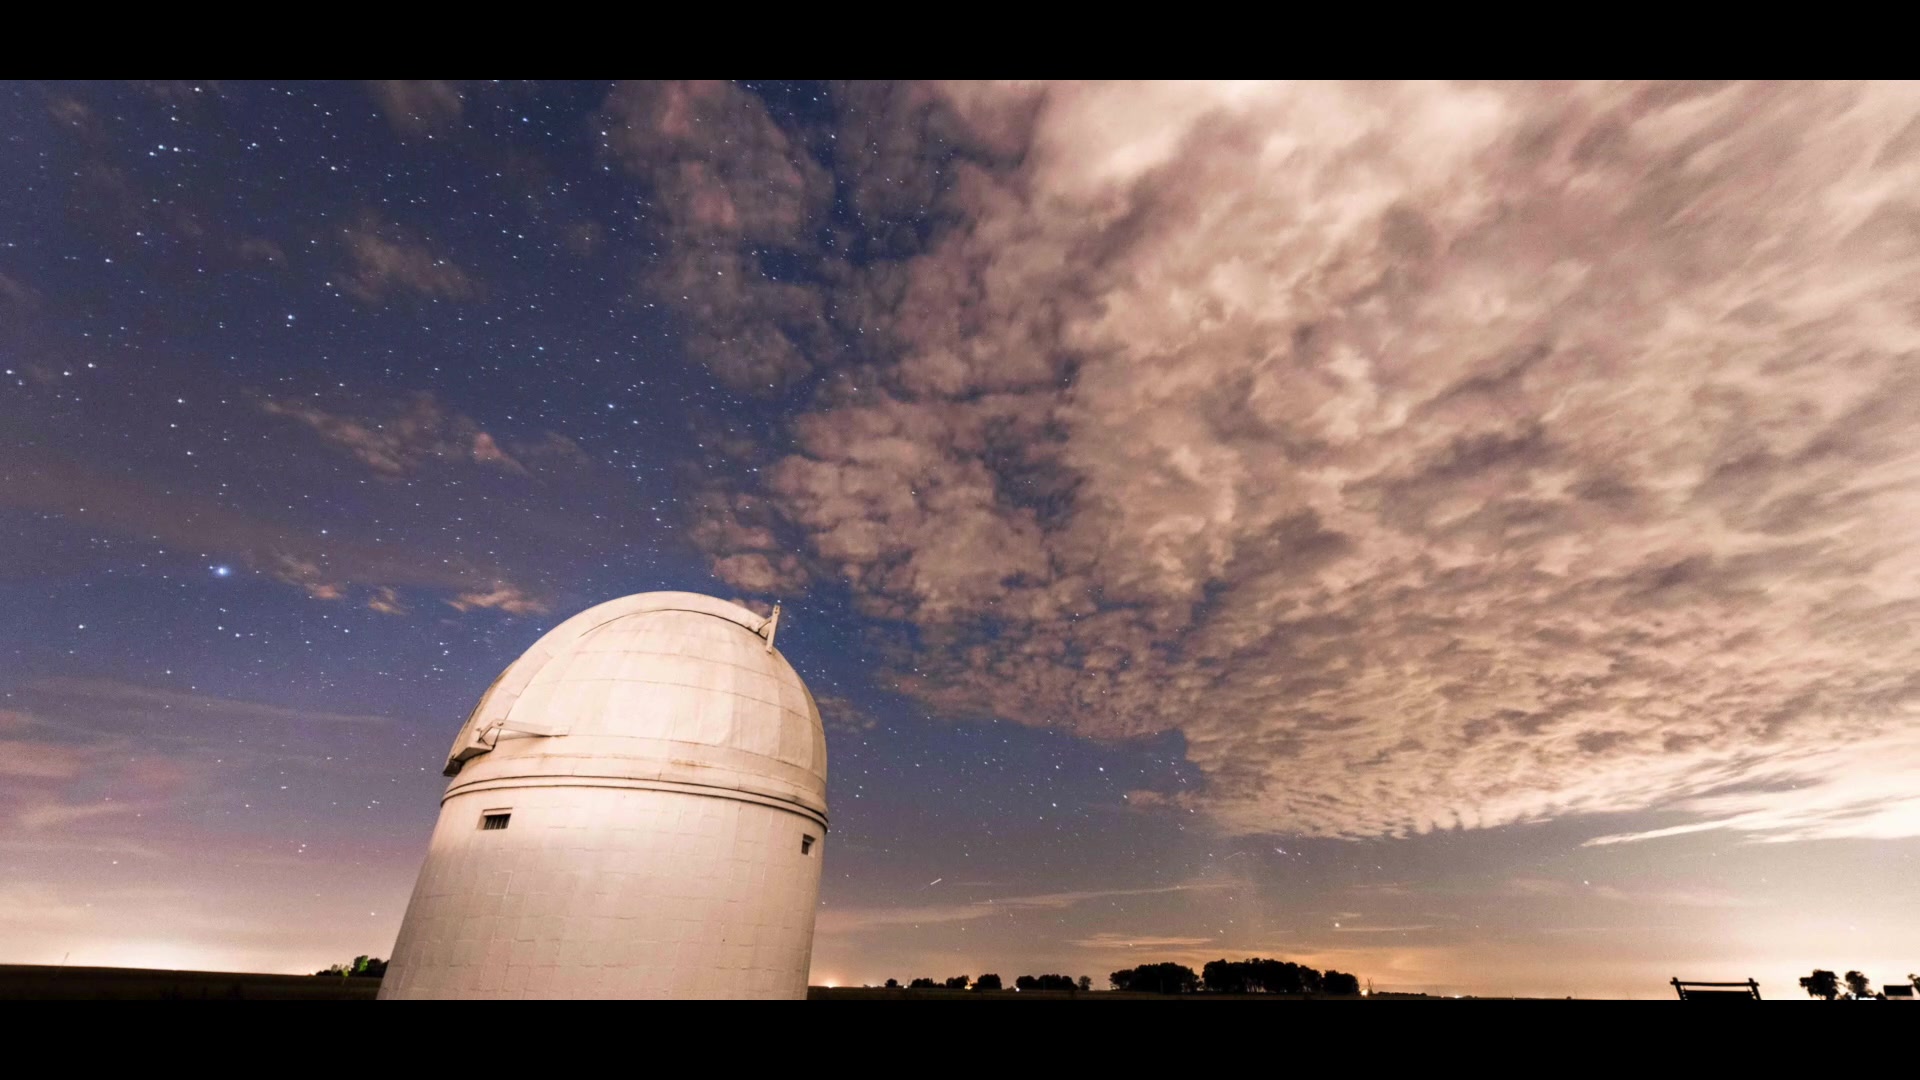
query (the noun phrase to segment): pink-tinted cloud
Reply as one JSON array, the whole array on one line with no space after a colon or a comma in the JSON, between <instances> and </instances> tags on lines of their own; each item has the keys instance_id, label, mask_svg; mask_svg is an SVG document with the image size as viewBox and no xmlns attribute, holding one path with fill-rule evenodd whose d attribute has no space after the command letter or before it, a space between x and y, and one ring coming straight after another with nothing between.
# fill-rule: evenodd
<instances>
[{"instance_id":1,"label":"pink-tinted cloud","mask_svg":"<svg viewBox=\"0 0 1920 1080\"><path fill-rule=\"evenodd\" d=\"M271 398L261 402L262 411L299 422L379 473L393 478L411 474L431 464L469 463L520 476L531 475L523 459L537 463L580 464L587 459L576 443L554 432L545 432L536 440L507 448L470 417L446 407L429 393L419 393L404 401L361 413L336 412L305 401Z\"/></svg>"},{"instance_id":2,"label":"pink-tinted cloud","mask_svg":"<svg viewBox=\"0 0 1920 1080\"><path fill-rule=\"evenodd\" d=\"M809 254L834 192L826 170L772 120L758 96L723 82L637 82L622 84L607 99L601 120L604 151L645 184L671 256L641 278L641 291L648 303L665 306L681 315L688 353L736 389L774 391L806 373L828 340L824 300L818 290L769 274L763 264L770 256Z\"/></svg>"},{"instance_id":3,"label":"pink-tinted cloud","mask_svg":"<svg viewBox=\"0 0 1920 1080\"><path fill-rule=\"evenodd\" d=\"M458 593L489 589L512 577L501 567L465 554L449 554L337 537L232 509L226 503L118 471L108 471L50 455L22 452L0 467L0 507L16 507L52 514L113 534L153 542L178 551L215 553L303 591L317 600L339 600L363 591L411 587Z\"/></svg>"},{"instance_id":4,"label":"pink-tinted cloud","mask_svg":"<svg viewBox=\"0 0 1920 1080\"><path fill-rule=\"evenodd\" d=\"M254 733L279 730L352 729L388 724L386 717L304 709L108 679L41 678L17 687L11 695L29 708L0 712L0 821L36 843L116 850L120 830L133 829L133 819L178 809L183 800L206 794L222 761L285 765L299 755L255 745Z\"/></svg>"},{"instance_id":5,"label":"pink-tinted cloud","mask_svg":"<svg viewBox=\"0 0 1920 1080\"><path fill-rule=\"evenodd\" d=\"M765 501L726 492L713 492L699 504L693 532L694 542L711 557L711 568L715 577L737 588L761 595L789 595L804 591L812 577L792 547L800 543L795 537L784 541L774 530L779 515Z\"/></svg>"},{"instance_id":6,"label":"pink-tinted cloud","mask_svg":"<svg viewBox=\"0 0 1920 1080\"><path fill-rule=\"evenodd\" d=\"M405 614L408 610L401 600L396 590L390 587L383 586L374 590L374 594L367 601L368 608L382 614L395 615Z\"/></svg>"},{"instance_id":7,"label":"pink-tinted cloud","mask_svg":"<svg viewBox=\"0 0 1920 1080\"><path fill-rule=\"evenodd\" d=\"M26 312L38 309L42 299L41 294L22 280L4 273L0 273L0 309L11 307L17 311Z\"/></svg>"},{"instance_id":8,"label":"pink-tinted cloud","mask_svg":"<svg viewBox=\"0 0 1920 1080\"><path fill-rule=\"evenodd\" d=\"M424 135L449 130L462 118L464 104L461 91L457 83L441 80L374 80L367 85L382 112L397 131L404 135Z\"/></svg>"},{"instance_id":9,"label":"pink-tinted cloud","mask_svg":"<svg viewBox=\"0 0 1920 1080\"><path fill-rule=\"evenodd\" d=\"M1097 933L1084 938L1073 940L1066 943L1076 948L1105 952L1116 950L1182 950L1203 949L1212 945L1216 940L1210 937L1157 935L1150 933L1132 934L1110 931ZM1104 987L1104 980L1096 979L1096 983Z\"/></svg>"},{"instance_id":10,"label":"pink-tinted cloud","mask_svg":"<svg viewBox=\"0 0 1920 1080\"><path fill-rule=\"evenodd\" d=\"M817 932L830 935L842 935L888 926L914 926L1013 916L1026 912L1063 910L1094 900L1161 895L1228 887L1221 884L1194 884L1158 887L1065 892L956 903L884 908L854 909L830 908L821 912L816 922Z\"/></svg>"},{"instance_id":11,"label":"pink-tinted cloud","mask_svg":"<svg viewBox=\"0 0 1920 1080\"><path fill-rule=\"evenodd\" d=\"M429 300L460 300L475 296L478 286L467 271L423 241L398 228L367 215L345 230L344 240L349 262L340 279L344 290L367 304L380 304L397 295L408 294Z\"/></svg>"},{"instance_id":12,"label":"pink-tinted cloud","mask_svg":"<svg viewBox=\"0 0 1920 1080\"><path fill-rule=\"evenodd\" d=\"M52 743L9 739L0 741L0 776L41 779L69 779L79 774L88 764L88 757L75 747Z\"/></svg>"},{"instance_id":13,"label":"pink-tinted cloud","mask_svg":"<svg viewBox=\"0 0 1920 1080\"><path fill-rule=\"evenodd\" d=\"M478 610L496 610L515 615L546 613L550 608L544 601L511 584L500 583L488 588L464 592L446 601L448 605L462 612Z\"/></svg>"}]
</instances>

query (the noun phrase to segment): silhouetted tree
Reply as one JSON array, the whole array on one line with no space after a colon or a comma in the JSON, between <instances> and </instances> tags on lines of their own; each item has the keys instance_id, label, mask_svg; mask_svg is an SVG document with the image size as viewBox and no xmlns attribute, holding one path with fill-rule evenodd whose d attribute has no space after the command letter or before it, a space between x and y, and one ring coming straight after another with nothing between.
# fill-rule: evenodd
<instances>
[{"instance_id":1,"label":"silhouetted tree","mask_svg":"<svg viewBox=\"0 0 1920 1080\"><path fill-rule=\"evenodd\" d=\"M1199 975L1190 968L1176 963L1168 962L1138 966L1131 971L1130 988L1137 991L1171 994L1191 992L1197 989L1200 980Z\"/></svg>"},{"instance_id":2,"label":"silhouetted tree","mask_svg":"<svg viewBox=\"0 0 1920 1080\"><path fill-rule=\"evenodd\" d=\"M890 978L885 981L884 987L890 989L898 989L900 985L896 979Z\"/></svg>"},{"instance_id":3,"label":"silhouetted tree","mask_svg":"<svg viewBox=\"0 0 1920 1080\"><path fill-rule=\"evenodd\" d=\"M1021 990L1070 991L1077 989L1074 980L1067 976L1056 974L1047 974L1039 976L1022 975L1016 978L1015 983L1016 988Z\"/></svg>"},{"instance_id":4,"label":"silhouetted tree","mask_svg":"<svg viewBox=\"0 0 1920 1080\"><path fill-rule=\"evenodd\" d=\"M1291 962L1258 958L1239 961L1219 960L1209 962L1202 967L1205 987L1209 992L1297 994L1323 992L1325 977L1318 970ZM1326 991L1331 992L1357 992L1357 987L1350 991Z\"/></svg>"},{"instance_id":5,"label":"silhouetted tree","mask_svg":"<svg viewBox=\"0 0 1920 1080\"><path fill-rule=\"evenodd\" d=\"M1357 995L1360 991L1359 981L1355 975L1330 970L1325 973L1322 982L1323 993L1345 995Z\"/></svg>"},{"instance_id":6,"label":"silhouetted tree","mask_svg":"<svg viewBox=\"0 0 1920 1080\"><path fill-rule=\"evenodd\" d=\"M1081 975L1077 981L1077 986L1080 991L1087 992L1091 992L1092 978L1086 975Z\"/></svg>"},{"instance_id":7,"label":"silhouetted tree","mask_svg":"<svg viewBox=\"0 0 1920 1080\"><path fill-rule=\"evenodd\" d=\"M320 976L365 977L381 978L385 975L388 965L387 960L360 955L349 964L337 964L315 974Z\"/></svg>"},{"instance_id":8,"label":"silhouetted tree","mask_svg":"<svg viewBox=\"0 0 1920 1080\"><path fill-rule=\"evenodd\" d=\"M1211 992L1224 993L1244 993L1248 991L1251 962L1232 962L1220 959L1203 964L1202 976L1206 989Z\"/></svg>"},{"instance_id":9,"label":"silhouetted tree","mask_svg":"<svg viewBox=\"0 0 1920 1080\"><path fill-rule=\"evenodd\" d=\"M931 978L914 978L909 984L908 989L927 989L938 988L940 984Z\"/></svg>"},{"instance_id":10,"label":"silhouetted tree","mask_svg":"<svg viewBox=\"0 0 1920 1080\"><path fill-rule=\"evenodd\" d=\"M1109 980L1110 986L1113 990L1122 991L1127 991L1131 989L1134 975L1134 968L1120 970L1110 973Z\"/></svg>"},{"instance_id":11,"label":"silhouetted tree","mask_svg":"<svg viewBox=\"0 0 1920 1080\"><path fill-rule=\"evenodd\" d=\"M1800 978L1798 982L1810 996L1830 1001L1836 999L1840 993L1837 976L1831 971L1817 969L1809 976Z\"/></svg>"},{"instance_id":12,"label":"silhouetted tree","mask_svg":"<svg viewBox=\"0 0 1920 1080\"><path fill-rule=\"evenodd\" d=\"M1318 982L1318 972L1295 963L1275 960L1257 960L1253 962L1255 980L1268 993L1305 993Z\"/></svg>"},{"instance_id":13,"label":"silhouetted tree","mask_svg":"<svg viewBox=\"0 0 1920 1080\"><path fill-rule=\"evenodd\" d=\"M1869 978L1857 970L1849 970L1844 977L1846 983L1853 997L1858 998L1869 998L1873 995Z\"/></svg>"},{"instance_id":14,"label":"silhouetted tree","mask_svg":"<svg viewBox=\"0 0 1920 1080\"><path fill-rule=\"evenodd\" d=\"M973 981L973 990L990 990L997 991L1003 989L1001 977L996 974L983 974Z\"/></svg>"},{"instance_id":15,"label":"silhouetted tree","mask_svg":"<svg viewBox=\"0 0 1920 1080\"><path fill-rule=\"evenodd\" d=\"M967 989L971 980L970 976L963 975L956 977L948 978L945 982L945 987L949 989Z\"/></svg>"}]
</instances>

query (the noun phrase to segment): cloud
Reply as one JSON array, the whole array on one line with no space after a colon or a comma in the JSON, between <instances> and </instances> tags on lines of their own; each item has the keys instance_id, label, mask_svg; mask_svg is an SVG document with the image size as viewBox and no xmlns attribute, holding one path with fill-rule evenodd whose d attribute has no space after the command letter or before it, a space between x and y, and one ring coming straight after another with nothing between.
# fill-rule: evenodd
<instances>
[{"instance_id":1,"label":"cloud","mask_svg":"<svg viewBox=\"0 0 1920 1080\"><path fill-rule=\"evenodd\" d=\"M592 459L576 441L548 430L535 439L514 443L512 449L517 458L535 467L548 462L558 466L584 466L590 464Z\"/></svg>"},{"instance_id":2,"label":"cloud","mask_svg":"<svg viewBox=\"0 0 1920 1080\"><path fill-rule=\"evenodd\" d=\"M578 466L588 459L575 442L554 432L545 432L538 440L506 448L474 420L441 404L431 393L422 393L380 409L372 416L330 411L303 401L270 398L259 403L267 414L296 420L379 473L393 478L411 474L432 463L466 462L518 476L530 476L528 462Z\"/></svg>"},{"instance_id":3,"label":"cloud","mask_svg":"<svg viewBox=\"0 0 1920 1080\"><path fill-rule=\"evenodd\" d=\"M1524 898L1576 899L1597 899L1629 906L1638 910L1649 910L1662 907L1716 908L1738 908L1762 906L1762 902L1718 890L1693 888L1623 888L1603 883L1598 885L1537 878L1516 878L1507 882L1503 890L1507 895Z\"/></svg>"},{"instance_id":4,"label":"cloud","mask_svg":"<svg viewBox=\"0 0 1920 1080\"><path fill-rule=\"evenodd\" d=\"M374 590L374 594L367 602L368 608L382 614L395 615L405 614L408 610L400 600L396 590L390 587L383 586Z\"/></svg>"},{"instance_id":5,"label":"cloud","mask_svg":"<svg viewBox=\"0 0 1920 1080\"><path fill-rule=\"evenodd\" d=\"M1212 945L1217 939L1210 937L1157 936L1150 934L1137 935L1113 932L1101 932L1082 939L1071 940L1065 943L1076 948L1106 951L1124 949L1187 949Z\"/></svg>"},{"instance_id":6,"label":"cloud","mask_svg":"<svg viewBox=\"0 0 1920 1080\"><path fill-rule=\"evenodd\" d=\"M635 82L622 84L607 97L601 119L604 152L647 186L649 210L669 254L641 276L640 291L648 300L680 314L687 353L735 389L773 392L806 374L829 339L824 297L807 281L820 257L814 242L834 195L829 173L772 119L760 97L723 82ZM795 261L799 270L782 273L777 267Z\"/></svg>"},{"instance_id":7,"label":"cloud","mask_svg":"<svg viewBox=\"0 0 1920 1080\"><path fill-rule=\"evenodd\" d=\"M242 260L248 262L263 262L271 265L284 267L287 263L287 256L280 245L268 238L248 236L239 240L235 247L235 254Z\"/></svg>"},{"instance_id":8,"label":"cloud","mask_svg":"<svg viewBox=\"0 0 1920 1080\"><path fill-rule=\"evenodd\" d=\"M27 509L51 515L70 523L182 552L241 561L274 579L302 589L318 600L340 600L359 588L416 587L459 592L490 588L510 577L498 566L466 554L442 554L405 545L368 542L320 534L310 528L235 511L218 499L203 497L156 476L94 466L23 447L0 465L0 507Z\"/></svg>"},{"instance_id":9,"label":"cloud","mask_svg":"<svg viewBox=\"0 0 1920 1080\"><path fill-rule=\"evenodd\" d=\"M62 828L99 818L129 814L141 809L136 804L105 802L76 804L59 801L28 801L24 805L17 807L13 816L17 826L28 832Z\"/></svg>"},{"instance_id":10,"label":"cloud","mask_svg":"<svg viewBox=\"0 0 1920 1080\"><path fill-rule=\"evenodd\" d=\"M779 243L793 240L811 224L830 196L831 182L825 171L771 118L761 98L737 86L714 80L621 83L604 101L605 149L617 160L653 184L656 204L678 227L720 238Z\"/></svg>"},{"instance_id":11,"label":"cloud","mask_svg":"<svg viewBox=\"0 0 1920 1080\"><path fill-rule=\"evenodd\" d=\"M867 710L855 702L843 696L831 694L815 694L815 700L827 732L852 734L874 730L878 727L878 720Z\"/></svg>"},{"instance_id":12,"label":"cloud","mask_svg":"<svg viewBox=\"0 0 1920 1080\"><path fill-rule=\"evenodd\" d=\"M0 272L0 307L11 307L21 312L31 312L39 307L43 298L38 291L19 279Z\"/></svg>"},{"instance_id":13,"label":"cloud","mask_svg":"<svg viewBox=\"0 0 1920 1080\"><path fill-rule=\"evenodd\" d=\"M204 793L222 766L247 762L263 768L315 767L306 755L286 749L285 741L260 745L254 735L267 732L294 733L305 742L326 727L348 732L389 723L384 717L291 708L176 689L103 679L41 678L16 689L15 698L29 704L24 727L0 731L0 817L36 834L36 846L82 845L99 850L121 819L162 817Z\"/></svg>"},{"instance_id":14,"label":"cloud","mask_svg":"<svg viewBox=\"0 0 1920 1080\"><path fill-rule=\"evenodd\" d=\"M0 711L0 823L34 834L27 842L34 851L54 851L66 846L151 856L155 849L127 845L111 834L126 818L146 818L141 830L208 792L216 774L228 766L248 765L262 769L352 769L347 756L323 758L288 745L309 745L329 729L345 734L390 724L388 717L283 706L184 689L99 678L44 677L18 684L10 696L25 707Z\"/></svg>"},{"instance_id":15,"label":"cloud","mask_svg":"<svg viewBox=\"0 0 1920 1080\"><path fill-rule=\"evenodd\" d=\"M407 231L366 214L345 231L344 240L350 264L342 275L342 288L367 304L380 304L399 294L406 293L431 300L461 300L477 295L477 285L465 270Z\"/></svg>"},{"instance_id":16,"label":"cloud","mask_svg":"<svg viewBox=\"0 0 1920 1080\"><path fill-rule=\"evenodd\" d=\"M350 585L337 576L337 571L315 559L284 551L276 551L265 560L264 567L277 581L302 588L311 598L319 600L338 600L347 595Z\"/></svg>"},{"instance_id":17,"label":"cloud","mask_svg":"<svg viewBox=\"0 0 1920 1080\"><path fill-rule=\"evenodd\" d=\"M816 931L825 934L847 934L885 926L917 926L930 924L959 922L1013 915L1030 911L1067 909L1092 900L1167 894L1228 887L1220 884L1195 884L1148 888L1095 890L1046 894L963 903L885 908L852 909L830 908L823 910L817 918Z\"/></svg>"},{"instance_id":18,"label":"cloud","mask_svg":"<svg viewBox=\"0 0 1920 1080\"><path fill-rule=\"evenodd\" d=\"M956 714L990 714L1110 740L1178 732L1206 782L1187 798L1225 830L1367 837L1668 806L1759 837L1920 835L1911 759L1871 757L1920 710L1920 536L1920 462L1909 449L1920 415L1919 328L1907 285L1919 269L1920 93L1892 84L1090 84L939 87L927 107L960 117L974 152L887 147L945 175L915 242L874 267L800 283L874 343L841 357L791 332L816 306L739 262L742 247L800 244L822 183L739 91L646 89L615 96L612 151L666 192L677 234L712 243L675 263L694 305L711 276L730 339L787 344L740 352L739 383L830 369L787 428L790 449L746 495L765 520L714 528L716 568L756 583L778 578L753 532L792 537L795 564L844 582L860 612L898 628L890 685ZM1720 792L1772 762L1791 762L1809 795ZM1870 807L1840 797L1859 776L1874 777Z\"/></svg>"},{"instance_id":19,"label":"cloud","mask_svg":"<svg viewBox=\"0 0 1920 1080\"><path fill-rule=\"evenodd\" d=\"M87 756L77 748L60 744L7 739L0 742L0 776L15 778L54 779L69 779L79 774L87 765Z\"/></svg>"},{"instance_id":20,"label":"cloud","mask_svg":"<svg viewBox=\"0 0 1920 1080\"><path fill-rule=\"evenodd\" d=\"M1854 744L1800 747L1773 757L1730 790L1714 790L1682 799L1666 808L1698 818L1688 823L1630 833L1605 835L1586 842L1591 846L1639 842L1698 832L1728 831L1762 843L1854 837L1890 839L1920 835L1920 800L1914 799L1915 779L1920 776L1920 735L1902 731Z\"/></svg>"},{"instance_id":21,"label":"cloud","mask_svg":"<svg viewBox=\"0 0 1920 1080\"><path fill-rule=\"evenodd\" d=\"M381 110L395 130L404 135L416 135L444 131L456 125L463 114L463 98L456 83L440 80L375 80L368 84L370 91Z\"/></svg>"},{"instance_id":22,"label":"cloud","mask_svg":"<svg viewBox=\"0 0 1920 1080\"><path fill-rule=\"evenodd\" d=\"M496 610L515 615L547 613L550 609L545 602L529 595L516 586L502 583L489 588L464 592L445 602L450 606L461 612L487 609Z\"/></svg>"},{"instance_id":23,"label":"cloud","mask_svg":"<svg viewBox=\"0 0 1920 1080\"><path fill-rule=\"evenodd\" d=\"M763 500L724 491L713 491L698 503L692 537L697 546L709 555L713 576L737 588L760 595L794 595L804 592L813 576L789 547L798 540L783 541L775 532L780 520L772 507Z\"/></svg>"},{"instance_id":24,"label":"cloud","mask_svg":"<svg viewBox=\"0 0 1920 1080\"><path fill-rule=\"evenodd\" d=\"M147 719L163 713L179 724L198 719L224 724L273 723L376 725L389 723L388 718L372 715L288 707L108 679L51 677L32 680L23 692L44 711L56 703L68 711L81 711L94 720L115 719Z\"/></svg>"}]
</instances>

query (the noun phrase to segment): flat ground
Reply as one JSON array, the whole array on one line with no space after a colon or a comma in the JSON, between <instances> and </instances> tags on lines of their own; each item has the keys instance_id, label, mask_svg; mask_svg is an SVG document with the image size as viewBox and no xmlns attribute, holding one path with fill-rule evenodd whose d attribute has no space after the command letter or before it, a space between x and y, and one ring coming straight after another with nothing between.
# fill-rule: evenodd
<instances>
[{"instance_id":1,"label":"flat ground","mask_svg":"<svg viewBox=\"0 0 1920 1080\"><path fill-rule=\"evenodd\" d=\"M380 979L119 968L0 965L0 1000L374 1000L380 985ZM810 986L808 1000L1237 1000L1227 995L1182 995L1176 998L1153 994L1116 992L1004 991L984 992L938 989L926 990Z\"/></svg>"},{"instance_id":2,"label":"flat ground","mask_svg":"<svg viewBox=\"0 0 1920 1080\"><path fill-rule=\"evenodd\" d=\"M379 979L118 968L0 965L0 1000L374 1000L379 987Z\"/></svg>"},{"instance_id":3,"label":"flat ground","mask_svg":"<svg viewBox=\"0 0 1920 1080\"><path fill-rule=\"evenodd\" d=\"M1060 991L987 991L861 987L830 987L814 986L809 988L808 1000L999 1000L1008 999L1031 1000L1198 1000L1221 1001L1261 999L1266 1000L1364 1000L1360 997L1316 995L1241 995L1207 994L1164 995L1149 993L1109 991L1072 992Z\"/></svg>"}]
</instances>

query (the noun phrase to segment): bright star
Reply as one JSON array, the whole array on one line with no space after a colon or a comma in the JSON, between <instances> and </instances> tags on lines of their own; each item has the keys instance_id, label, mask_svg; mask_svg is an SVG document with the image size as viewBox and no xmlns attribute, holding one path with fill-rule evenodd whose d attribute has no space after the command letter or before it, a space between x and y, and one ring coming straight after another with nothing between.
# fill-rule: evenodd
<instances>
[{"instance_id":1,"label":"bright star","mask_svg":"<svg viewBox=\"0 0 1920 1080\"><path fill-rule=\"evenodd\" d=\"M224 578L230 576L231 572L231 568L226 565L211 566L211 570L216 577Z\"/></svg>"}]
</instances>

